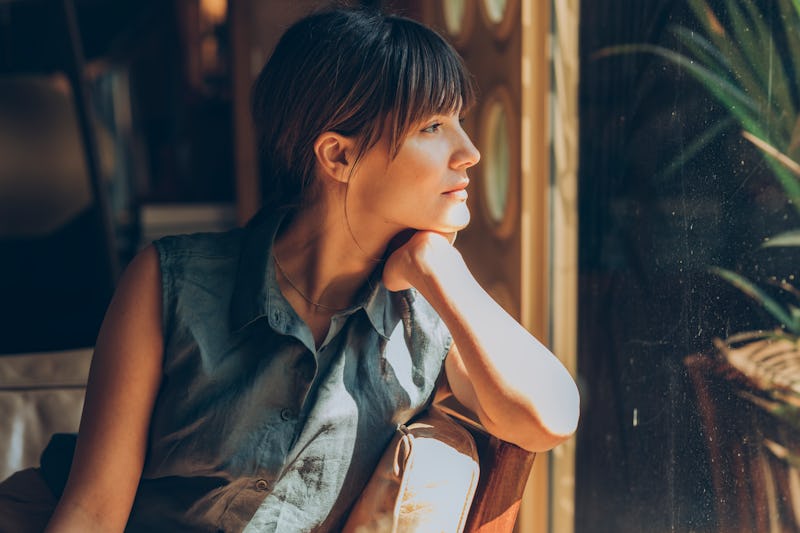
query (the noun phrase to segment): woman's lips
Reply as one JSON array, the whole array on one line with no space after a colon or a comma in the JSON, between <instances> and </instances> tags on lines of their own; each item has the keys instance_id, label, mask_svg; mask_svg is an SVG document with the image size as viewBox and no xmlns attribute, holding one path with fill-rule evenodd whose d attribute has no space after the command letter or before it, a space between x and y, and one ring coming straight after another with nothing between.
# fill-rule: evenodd
<instances>
[{"instance_id":1,"label":"woman's lips","mask_svg":"<svg viewBox=\"0 0 800 533\"><path fill-rule=\"evenodd\" d=\"M444 196L454 199L461 200L466 200L468 196L467 190L462 188L463 189L457 189L453 190L443 193Z\"/></svg>"},{"instance_id":2,"label":"woman's lips","mask_svg":"<svg viewBox=\"0 0 800 533\"><path fill-rule=\"evenodd\" d=\"M443 195L457 199L466 200L468 194L466 188L469 184L469 180L465 179L457 184L451 189L443 193Z\"/></svg>"}]
</instances>

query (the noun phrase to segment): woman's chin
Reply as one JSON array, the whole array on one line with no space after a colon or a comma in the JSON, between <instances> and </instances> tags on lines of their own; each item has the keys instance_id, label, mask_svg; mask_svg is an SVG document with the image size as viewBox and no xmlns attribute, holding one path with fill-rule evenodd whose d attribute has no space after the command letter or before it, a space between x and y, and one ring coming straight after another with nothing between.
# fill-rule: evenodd
<instances>
[{"instance_id":1,"label":"woman's chin","mask_svg":"<svg viewBox=\"0 0 800 533\"><path fill-rule=\"evenodd\" d=\"M441 225L437 230L442 233L451 233L462 230L467 227L470 221L470 214L468 210L464 208L463 212L455 213L446 220Z\"/></svg>"},{"instance_id":2,"label":"woman's chin","mask_svg":"<svg viewBox=\"0 0 800 533\"><path fill-rule=\"evenodd\" d=\"M469 224L471 216L469 211L464 205L462 208L451 210L445 214L439 213L436 219L418 220L408 226L421 230L433 231L445 234L456 232L462 230Z\"/></svg>"},{"instance_id":3,"label":"woman's chin","mask_svg":"<svg viewBox=\"0 0 800 533\"><path fill-rule=\"evenodd\" d=\"M471 215L469 210L465 204L462 209L459 210L455 213L453 213L453 225L455 231L461 230L468 226L471 219Z\"/></svg>"}]
</instances>

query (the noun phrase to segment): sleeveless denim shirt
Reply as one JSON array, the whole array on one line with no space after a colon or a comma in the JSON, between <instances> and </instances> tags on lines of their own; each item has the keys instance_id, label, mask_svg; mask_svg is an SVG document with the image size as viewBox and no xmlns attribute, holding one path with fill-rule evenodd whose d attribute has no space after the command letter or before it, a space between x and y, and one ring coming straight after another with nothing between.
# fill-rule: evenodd
<instances>
[{"instance_id":1,"label":"sleeveless denim shirt","mask_svg":"<svg viewBox=\"0 0 800 533\"><path fill-rule=\"evenodd\" d=\"M160 257L163 296L164 376L152 417L147 458L127 531L224 531L273 532L336 531L371 474L396 428L428 405L451 342L450 334L431 306L414 290L391 293L381 284L379 268L351 308L333 316L328 334L318 350L309 329L283 296L277 284L271 246L282 216L274 215L260 225L218 234L198 234L164 238L154 243Z\"/></svg>"}]
</instances>

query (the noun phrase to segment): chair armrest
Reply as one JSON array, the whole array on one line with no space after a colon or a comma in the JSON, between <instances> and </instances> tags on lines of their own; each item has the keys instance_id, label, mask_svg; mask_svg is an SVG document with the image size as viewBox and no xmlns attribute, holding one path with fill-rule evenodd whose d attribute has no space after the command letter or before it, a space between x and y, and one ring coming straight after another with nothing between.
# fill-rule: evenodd
<instances>
[{"instance_id":1,"label":"chair armrest","mask_svg":"<svg viewBox=\"0 0 800 533\"><path fill-rule=\"evenodd\" d=\"M436 405L439 409L459 422L472 434L478 450L481 474L464 532L469 533L509 533L513 531L524 491L531 471L536 454L493 436L487 432L474 416L450 394L442 398Z\"/></svg>"},{"instance_id":2,"label":"chair armrest","mask_svg":"<svg viewBox=\"0 0 800 533\"><path fill-rule=\"evenodd\" d=\"M464 529L479 477L479 463L475 443L470 432L434 407L430 407L405 426L401 426L388 446L365 488L353 508L344 528L344 533L432 532L461 533Z\"/></svg>"},{"instance_id":3,"label":"chair armrest","mask_svg":"<svg viewBox=\"0 0 800 533\"><path fill-rule=\"evenodd\" d=\"M471 430L476 442L480 459L481 475L465 529L466 533L511 533L514 528L524 490L532 468L536 453L529 452L513 444L501 440L486 433L478 434L477 430Z\"/></svg>"}]
</instances>

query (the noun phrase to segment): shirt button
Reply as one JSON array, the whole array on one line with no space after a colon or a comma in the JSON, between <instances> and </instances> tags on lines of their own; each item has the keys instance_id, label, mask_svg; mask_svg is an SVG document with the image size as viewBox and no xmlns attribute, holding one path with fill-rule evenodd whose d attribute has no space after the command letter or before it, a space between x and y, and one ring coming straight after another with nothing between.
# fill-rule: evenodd
<instances>
[{"instance_id":1,"label":"shirt button","mask_svg":"<svg viewBox=\"0 0 800 533\"><path fill-rule=\"evenodd\" d=\"M255 489L258 491L265 491L267 490L269 485L268 485L267 481L263 479L260 479L256 481L255 485Z\"/></svg>"},{"instance_id":2,"label":"shirt button","mask_svg":"<svg viewBox=\"0 0 800 533\"><path fill-rule=\"evenodd\" d=\"M280 411L280 416L282 420L287 421L294 419L294 415L290 408L285 408Z\"/></svg>"}]
</instances>

